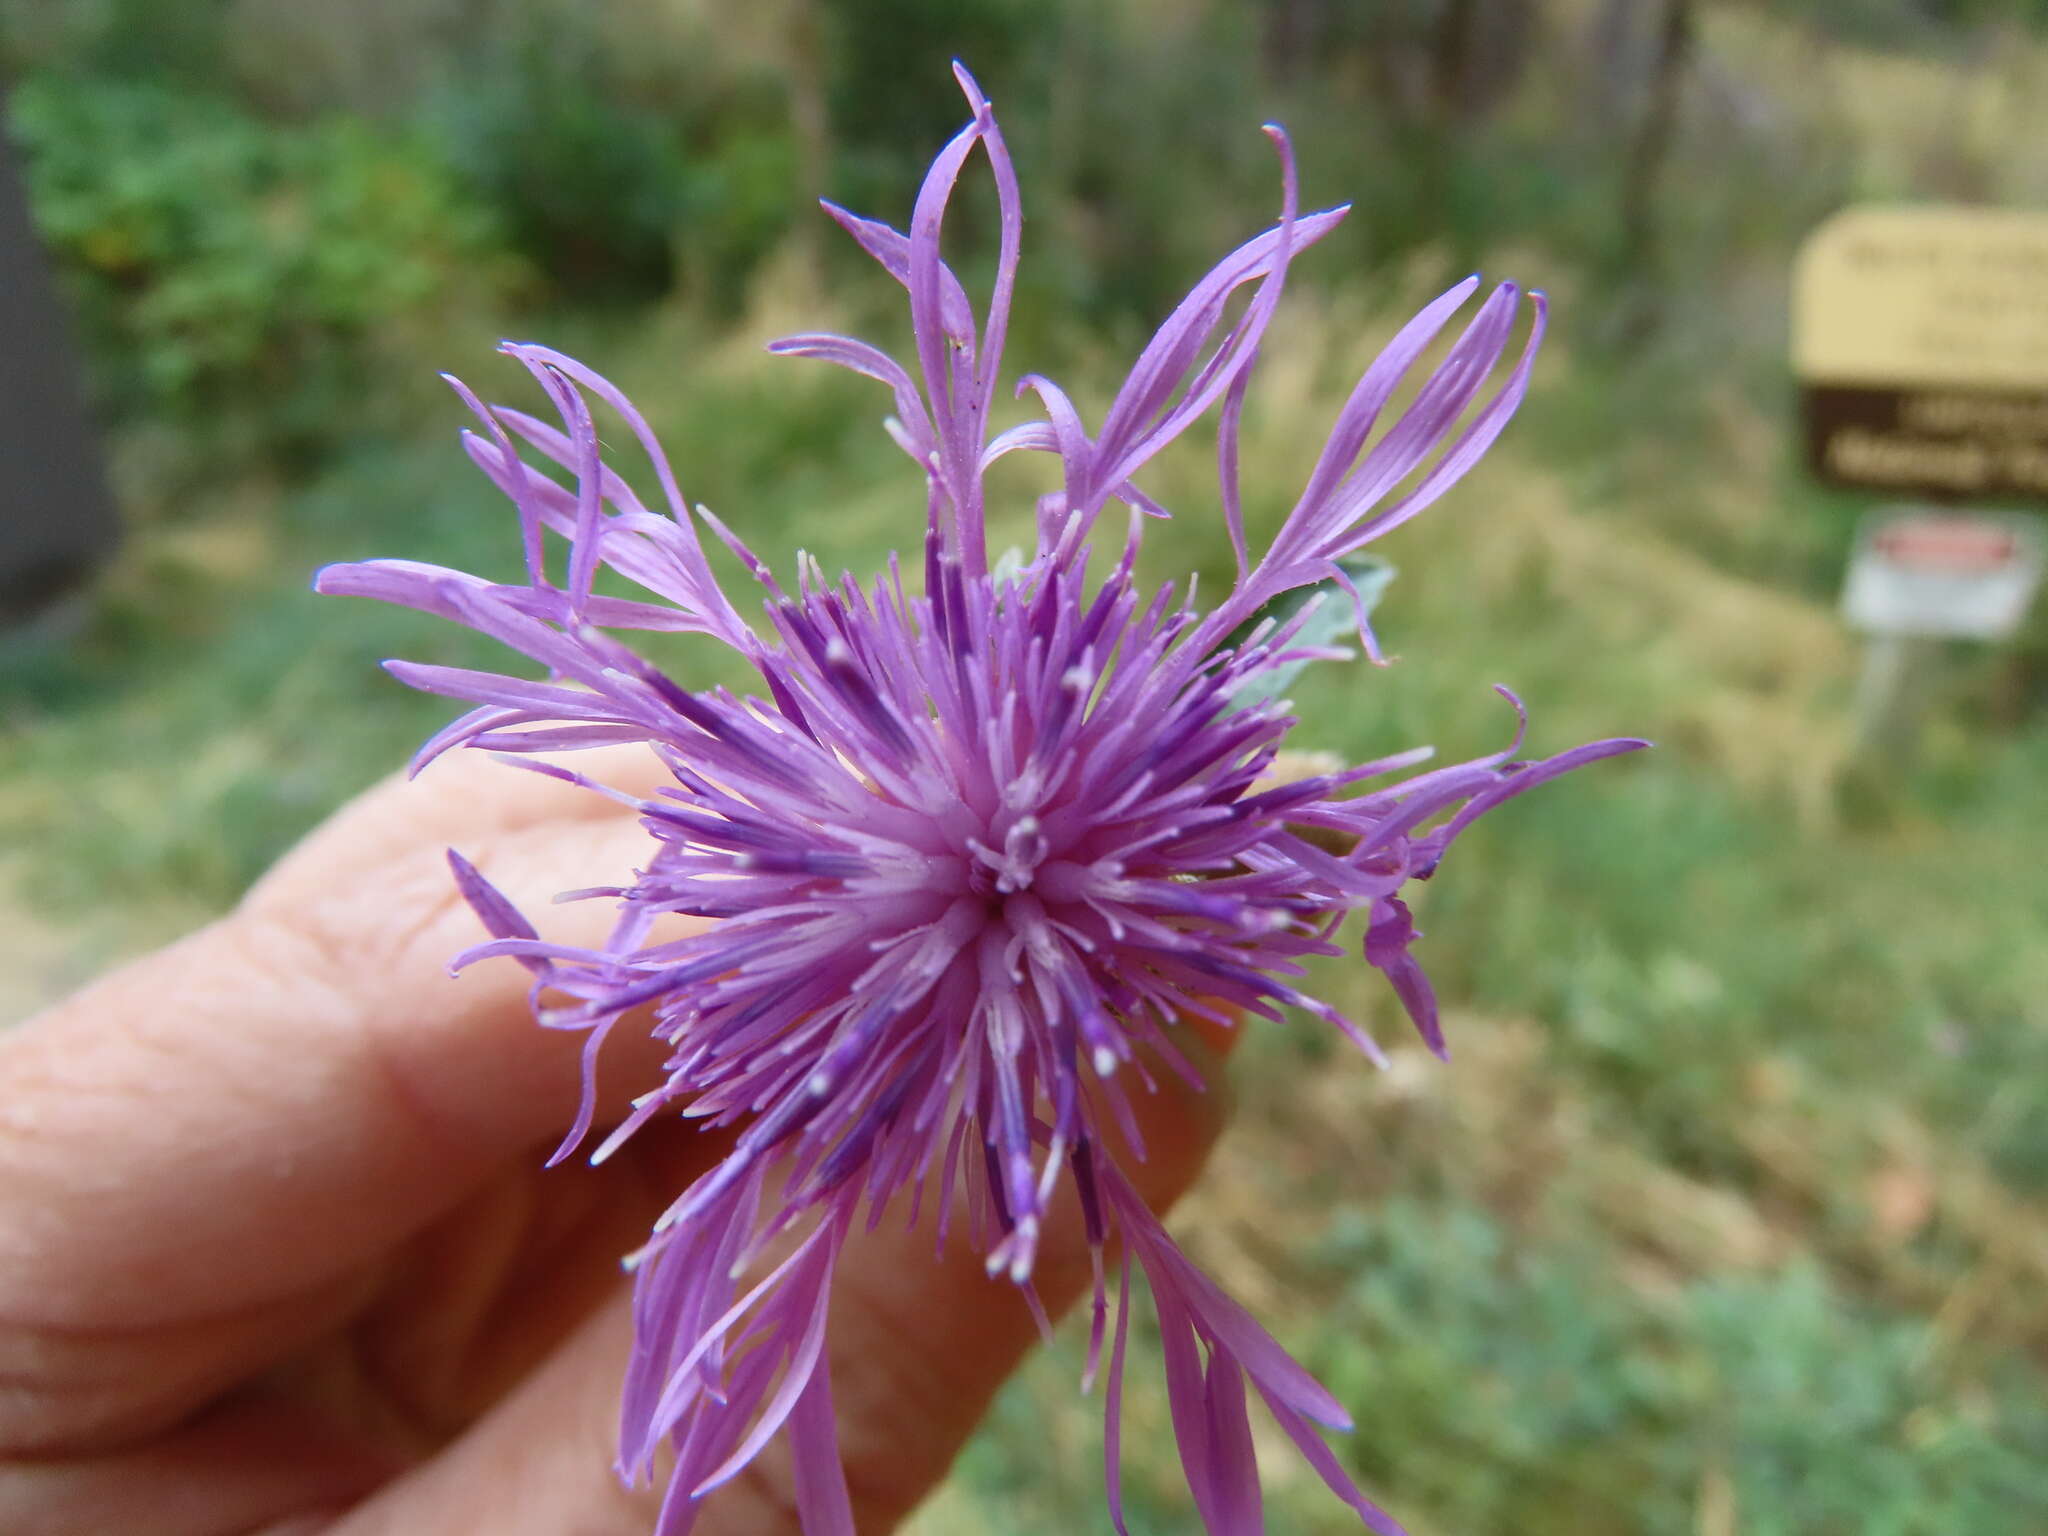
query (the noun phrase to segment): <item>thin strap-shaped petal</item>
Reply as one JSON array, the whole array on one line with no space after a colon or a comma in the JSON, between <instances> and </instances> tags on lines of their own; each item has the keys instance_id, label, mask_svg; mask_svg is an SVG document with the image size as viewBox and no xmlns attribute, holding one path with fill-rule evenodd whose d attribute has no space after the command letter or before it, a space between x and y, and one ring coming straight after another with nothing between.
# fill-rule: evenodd
<instances>
[{"instance_id":1,"label":"thin strap-shaped petal","mask_svg":"<svg viewBox=\"0 0 2048 1536\"><path fill-rule=\"evenodd\" d=\"M538 933L511 902L477 870L475 866L454 848L446 849L446 858L455 879L458 891L476 914L488 932L501 939L537 940ZM521 963L537 974L544 973L548 968L545 962L531 957L521 957Z\"/></svg>"},{"instance_id":2,"label":"thin strap-shaped petal","mask_svg":"<svg viewBox=\"0 0 2048 1536\"><path fill-rule=\"evenodd\" d=\"M997 271L976 363L979 420L985 423L994 398L1014 292L1021 247L1022 216L1021 201L1014 165L990 104L971 74L956 60L952 71L982 132L982 144L997 191L999 243Z\"/></svg>"},{"instance_id":3,"label":"thin strap-shaped petal","mask_svg":"<svg viewBox=\"0 0 2048 1536\"><path fill-rule=\"evenodd\" d=\"M1355 632L1366 655L1373 664L1383 666L1387 664L1370 623L1370 604L1365 601L1351 576L1337 560L1328 561L1324 574L1348 596L1355 623Z\"/></svg>"},{"instance_id":4,"label":"thin strap-shaped petal","mask_svg":"<svg viewBox=\"0 0 2048 1536\"><path fill-rule=\"evenodd\" d=\"M1530 294L1535 316L1521 356L1508 380L1467 427L1458 440L1407 496L1329 550L1333 558L1351 551L1401 525L1423 511L1466 474L1489 449L1525 397L1534 361L1547 325L1547 300L1541 292Z\"/></svg>"},{"instance_id":5,"label":"thin strap-shaped petal","mask_svg":"<svg viewBox=\"0 0 2048 1536\"><path fill-rule=\"evenodd\" d=\"M1058 438L1051 424L1044 421L1030 421L1005 430L990 441L984 449L979 462L983 470L1004 457L1018 451L1060 452Z\"/></svg>"},{"instance_id":6,"label":"thin strap-shaped petal","mask_svg":"<svg viewBox=\"0 0 2048 1536\"><path fill-rule=\"evenodd\" d=\"M487 428L497 455L498 467L493 471L474 450L471 454L514 503L520 517L529 583L536 588L547 587L541 519L527 492L529 476L524 463L496 415L459 378L445 372L440 376Z\"/></svg>"},{"instance_id":7,"label":"thin strap-shaped petal","mask_svg":"<svg viewBox=\"0 0 2048 1536\"><path fill-rule=\"evenodd\" d=\"M1242 1363L1253 1380L1291 1406L1333 1429L1349 1429L1352 1421L1341 1405L1260 1326L1243 1307L1229 1297L1181 1251L1120 1174L1105 1179L1106 1188L1114 1190L1124 1231L1137 1241L1150 1278L1163 1269L1171 1285L1200 1318L1204 1326Z\"/></svg>"},{"instance_id":8,"label":"thin strap-shaped petal","mask_svg":"<svg viewBox=\"0 0 2048 1536\"><path fill-rule=\"evenodd\" d=\"M500 724L513 723L525 718L522 712L504 709L497 706L484 706L465 714L436 733L417 751L408 766L408 778L415 777L437 757L457 746L463 745Z\"/></svg>"},{"instance_id":9,"label":"thin strap-shaped petal","mask_svg":"<svg viewBox=\"0 0 2048 1536\"><path fill-rule=\"evenodd\" d=\"M1255 237L1223 260L1192 289L1154 335L1129 374L1106 418L1100 437L1106 452L1128 453L1146 427L1166 406L1220 319L1227 298L1238 286L1270 275L1280 242L1279 228ZM1289 252L1296 253L1334 229L1349 210L1341 207L1301 216L1292 223ZM1156 452L1170 437L1149 445Z\"/></svg>"},{"instance_id":10,"label":"thin strap-shaped petal","mask_svg":"<svg viewBox=\"0 0 2048 1536\"><path fill-rule=\"evenodd\" d=\"M1207 1417L1213 1488L1217 1506L1218 1529L1230 1536L1263 1536L1265 1527L1259 1473L1250 1423L1243 1375L1236 1361L1221 1347L1211 1347L1204 1383L1204 1404Z\"/></svg>"},{"instance_id":11,"label":"thin strap-shaped petal","mask_svg":"<svg viewBox=\"0 0 2048 1536\"><path fill-rule=\"evenodd\" d=\"M1408 950L1417 935L1408 906L1397 897L1389 897L1376 905L1363 942L1367 961L1386 976L1426 1045L1439 1059L1448 1060L1450 1056L1439 1020L1433 985Z\"/></svg>"},{"instance_id":12,"label":"thin strap-shaped petal","mask_svg":"<svg viewBox=\"0 0 2048 1536\"><path fill-rule=\"evenodd\" d=\"M1322 505L1334 492L1348 472L1390 398L1417 359L1481 283L1476 273L1453 286L1409 320L1362 374L1332 428L1331 434L1289 521L1306 514L1304 510Z\"/></svg>"},{"instance_id":13,"label":"thin strap-shaped petal","mask_svg":"<svg viewBox=\"0 0 2048 1536\"><path fill-rule=\"evenodd\" d=\"M1275 1420L1331 1491L1357 1513L1364 1524L1378 1536L1408 1536L1403 1527L1359 1490L1344 1470L1328 1444L1306 1418L1254 1380L1254 1384Z\"/></svg>"},{"instance_id":14,"label":"thin strap-shaped petal","mask_svg":"<svg viewBox=\"0 0 2048 1536\"><path fill-rule=\"evenodd\" d=\"M1243 519L1238 459L1241 416L1252 370L1247 366L1232 383L1225 396L1218 432L1218 469L1221 501L1227 531L1236 564L1236 582L1242 586L1250 570Z\"/></svg>"},{"instance_id":15,"label":"thin strap-shaped petal","mask_svg":"<svg viewBox=\"0 0 2048 1536\"><path fill-rule=\"evenodd\" d=\"M1291 145L1283 131L1269 125L1267 131L1281 157L1283 177L1283 214L1277 228L1249 243L1211 272L1176 309L1142 354L1104 421L1088 490L1091 497L1127 478L1203 414L1251 362L1277 302L1291 257L1336 226L1347 210L1342 208L1305 216L1297 214L1298 185ZM1252 308L1231 332L1185 394L1169 407L1168 400L1220 320L1227 297L1238 285L1256 278L1263 280Z\"/></svg>"},{"instance_id":16,"label":"thin strap-shaped petal","mask_svg":"<svg viewBox=\"0 0 2048 1536\"><path fill-rule=\"evenodd\" d=\"M1122 1500L1121 1465L1122 1393L1131 1303L1130 1290L1131 1259L1127 1249L1119 1256L1119 1275L1115 1325L1104 1399L1104 1456L1106 1501L1115 1531L1121 1536L1129 1536Z\"/></svg>"},{"instance_id":17,"label":"thin strap-shaped petal","mask_svg":"<svg viewBox=\"0 0 2048 1536\"><path fill-rule=\"evenodd\" d=\"M422 691L575 720L618 720L631 718L620 711L618 700L591 692L469 669L414 663L395 659L383 663L384 669L403 683Z\"/></svg>"},{"instance_id":18,"label":"thin strap-shaped petal","mask_svg":"<svg viewBox=\"0 0 2048 1536\"><path fill-rule=\"evenodd\" d=\"M699 600L707 610L723 618L731 629L744 630L744 625L725 597L706 559L687 504L669 461L650 425L616 384L581 363L555 350L528 343L507 343L502 349L540 376L547 369L598 396L623 420L651 461L681 543L683 562L698 590Z\"/></svg>"},{"instance_id":19,"label":"thin strap-shaped petal","mask_svg":"<svg viewBox=\"0 0 2048 1536\"><path fill-rule=\"evenodd\" d=\"M1175 1290L1172 1275L1146 1266L1158 1322L1170 1411L1180 1460L1205 1530L1212 1536L1239 1536L1223 1527L1209 1435L1209 1422L1203 1395L1203 1376L1195 1324Z\"/></svg>"},{"instance_id":20,"label":"thin strap-shaped petal","mask_svg":"<svg viewBox=\"0 0 2048 1536\"><path fill-rule=\"evenodd\" d=\"M837 1235L821 1244L818 1256L808 1268L813 1272L791 1276L789 1289L810 1302L810 1314L798 1343L793 1348L781 1382L752 1427L724 1463L703 1478L693 1491L700 1498L738 1474L778 1432L803 1394L821 1360L826 1336L830 1285L837 1249Z\"/></svg>"},{"instance_id":21,"label":"thin strap-shaped petal","mask_svg":"<svg viewBox=\"0 0 2048 1536\"><path fill-rule=\"evenodd\" d=\"M884 351L858 340L826 333L798 333L769 343L767 349L772 355L820 359L885 384L892 390L898 418L915 446L910 455L922 464L933 447L932 430L923 402L908 372Z\"/></svg>"},{"instance_id":22,"label":"thin strap-shaped petal","mask_svg":"<svg viewBox=\"0 0 2048 1536\"><path fill-rule=\"evenodd\" d=\"M389 559L337 564L324 567L315 576L312 590L321 595L360 596L418 610L453 622L466 623L462 610L450 599L453 591L460 588L488 591L493 584L473 574L423 562Z\"/></svg>"},{"instance_id":23,"label":"thin strap-shaped petal","mask_svg":"<svg viewBox=\"0 0 2048 1536\"><path fill-rule=\"evenodd\" d=\"M1027 389L1037 394L1045 406L1049 418L1051 435L1061 457L1063 473L1071 494L1073 488L1086 483L1093 448L1077 411L1069 398L1059 386L1040 375L1030 373L1019 380L1017 388L1020 393Z\"/></svg>"},{"instance_id":24,"label":"thin strap-shaped petal","mask_svg":"<svg viewBox=\"0 0 2048 1536\"><path fill-rule=\"evenodd\" d=\"M907 289L910 283L910 240L883 222L861 217L829 201L821 199L821 206L857 243ZM948 268L942 278L943 292L940 317L946 335L971 342L974 331L972 308L964 288Z\"/></svg>"},{"instance_id":25,"label":"thin strap-shaped petal","mask_svg":"<svg viewBox=\"0 0 2048 1536\"><path fill-rule=\"evenodd\" d=\"M620 724L514 731L496 726L475 736L469 744L482 749L503 752L543 752L586 749L603 746L646 743L650 734L644 725Z\"/></svg>"},{"instance_id":26,"label":"thin strap-shaped petal","mask_svg":"<svg viewBox=\"0 0 2048 1536\"><path fill-rule=\"evenodd\" d=\"M979 118L955 135L934 161L921 186L913 209L908 252L908 280L914 337L937 440L938 477L951 503L951 545L967 574L979 576L986 571L977 464L981 445L979 428L984 417L974 393L978 367L969 309L969 331L964 338L951 335L941 322L947 281L959 286L939 257L944 215L963 165L987 130Z\"/></svg>"},{"instance_id":27,"label":"thin strap-shaped petal","mask_svg":"<svg viewBox=\"0 0 2048 1536\"><path fill-rule=\"evenodd\" d=\"M651 461L672 518L690 539L693 550L698 547L690 521L688 505L656 434L627 396L607 378L566 354L534 344L509 344L503 349L532 368L538 365L551 369L597 395L623 420ZM709 579L709 567L701 567L701 574Z\"/></svg>"},{"instance_id":28,"label":"thin strap-shaped petal","mask_svg":"<svg viewBox=\"0 0 2048 1536\"><path fill-rule=\"evenodd\" d=\"M857 1536L850 1495L840 1451L829 1378L829 1360L819 1359L790 1416L789 1427L792 1474L800 1521L806 1536Z\"/></svg>"},{"instance_id":29,"label":"thin strap-shaped petal","mask_svg":"<svg viewBox=\"0 0 2048 1536\"><path fill-rule=\"evenodd\" d=\"M1652 743L1638 738L1613 738L1585 744L1522 768L1498 781L1497 787L1481 793L1459 811L1445 827L1431 834L1430 843L1433 853L1438 854L1480 815L1505 801L1587 763L1648 748Z\"/></svg>"},{"instance_id":30,"label":"thin strap-shaped petal","mask_svg":"<svg viewBox=\"0 0 2048 1536\"><path fill-rule=\"evenodd\" d=\"M1301 553L1310 554L1357 546L1346 535L1353 523L1416 470L1445 439L1480 392L1506 346L1521 296L1512 284L1503 283L1490 295L1466 330L1388 432L1368 448L1359 464L1323 506L1314 509L1299 529Z\"/></svg>"}]
</instances>

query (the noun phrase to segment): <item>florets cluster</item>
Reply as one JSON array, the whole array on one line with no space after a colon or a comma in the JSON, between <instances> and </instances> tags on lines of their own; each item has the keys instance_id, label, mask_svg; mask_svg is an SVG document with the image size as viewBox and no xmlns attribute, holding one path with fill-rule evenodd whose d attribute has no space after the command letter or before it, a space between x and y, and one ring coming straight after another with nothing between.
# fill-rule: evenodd
<instances>
[{"instance_id":1,"label":"florets cluster","mask_svg":"<svg viewBox=\"0 0 2048 1536\"><path fill-rule=\"evenodd\" d=\"M409 604L481 630L545 665L543 681L392 661L403 682L477 705L423 749L423 758L459 745L523 754L645 742L673 775L656 797L631 800L653 840L633 885L583 894L619 905L614 937L599 950L550 945L458 855L456 879L494 937L464 960L511 955L532 969L543 1024L588 1032L588 1061L620 1018L651 1004L669 1068L597 1157L657 1115L682 1113L737 1130L731 1154L679 1196L635 1259L637 1339L626 1388L621 1474L645 1477L665 1442L677 1459L661 1531L671 1536L778 1431L792 1438L806 1530L851 1534L823 1342L833 1263L861 1211L915 1222L926 1199L1029 1298L1035 1251L1055 1188L1071 1180L1097 1257L1091 1377L1109 1332L1111 1489L1133 1259L1159 1310L1176 1429L1200 1516L1214 1533L1258 1528L1246 1381L1337 1494L1378 1531L1396 1527L1349 1482L1315 1427L1346 1428L1344 1410L1182 1255L1117 1167L1136 1140L1129 1092L1156 1069L1195 1075L1166 1026L1304 1009L1378 1054L1362 1030L1294 983L1357 912L1367 961L1386 973L1431 1049L1444 1048L1402 887L1427 876L1474 816L1540 781L1637 743L1604 741L1537 763L1501 755L1400 779L1426 752L1275 784L1272 765L1294 722L1259 680L1329 650L1303 637L1312 608L1260 620L1288 591L1349 582L1341 560L1429 505L1478 459L1522 398L1544 318L1540 295L1519 357L1488 392L1524 302L1512 284L1495 288L1403 410L1380 429L1396 389L1479 283L1468 279L1419 313L1357 383L1297 504L1263 554L1248 551L1236 490L1236 426L1251 368L1293 255L1335 227L1343 209L1302 215L1285 135L1281 220L1207 274L1146 347L1094 433L1056 385L1027 375L1045 418L988 435L1022 226L1015 177L988 102L962 73L972 119L932 166L905 234L830 210L909 293L918 372L845 337L799 335L772 350L840 363L893 390L892 435L924 473L929 497L919 592L896 565L867 585L802 562L789 589L709 510L686 503L650 429L616 388L571 359L534 345L507 345L554 405L559 426L460 392L484 426L467 450L519 511L528 579L512 585L397 560L328 569L320 588ZM1150 458L1220 403L1221 513L1238 560L1234 585L1206 612L1173 587L1142 591L1133 570L1146 517L1164 514L1133 481ZM941 218L975 149L985 151L1001 208L998 272L984 323L939 253ZM983 473L1018 450L1052 455L1059 484L1039 500L1034 552L992 569L983 534ZM765 696L690 690L612 636L633 629L714 635L759 672ZM662 497L651 511L601 457L592 399L614 411L652 459ZM706 560L707 532L759 583L762 619L747 619ZM1125 521L1120 555L1092 574L1096 527L1114 509ZM595 592L600 565L644 589L647 601ZM674 941L653 935L664 914L715 920ZM584 1142L593 1114L586 1103L559 1156ZM550 540L567 545L564 579L549 574ZM521 442L567 476L528 463Z\"/></svg>"}]
</instances>

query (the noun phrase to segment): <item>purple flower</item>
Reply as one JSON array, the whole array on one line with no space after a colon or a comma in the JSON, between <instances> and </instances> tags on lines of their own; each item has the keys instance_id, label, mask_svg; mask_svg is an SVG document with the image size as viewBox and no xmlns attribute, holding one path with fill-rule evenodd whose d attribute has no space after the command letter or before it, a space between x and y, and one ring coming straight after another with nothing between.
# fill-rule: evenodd
<instances>
[{"instance_id":1,"label":"purple flower","mask_svg":"<svg viewBox=\"0 0 2048 1536\"><path fill-rule=\"evenodd\" d=\"M621 1476L647 1478L664 1441L677 1457L660 1533L686 1533L706 1495L787 1432L806 1531L851 1533L823 1343L833 1265L856 1220L905 1192L934 1200L941 1235L959 1205L970 1241L1028 1297L1041 1223L1059 1179L1073 1180L1097 1256L1091 1378L1108 1334L1109 1494L1117 1529L1116 1441L1133 1259L1155 1297L1176 1435L1200 1517L1212 1533L1260 1528L1246 1383L1338 1496L1378 1532L1398 1527L1351 1484L1317 1428L1347 1429L1345 1411L1181 1253L1126 1180L1105 1142L1152 1063L1195 1077L1163 1027L1176 1019L1312 1012L1379 1057L1363 1030L1294 984L1352 912L1363 916L1365 960L1385 972L1432 1050L1445 1049L1402 888L1427 876L1476 815L1541 781L1640 744L1610 740L1530 763L1504 753L1386 783L1427 755L1413 752L1274 787L1267 774L1294 721L1256 686L1263 676L1333 652L1305 637L1313 602L1281 620L1261 617L1283 593L1349 581L1338 562L1425 508L1470 469L1520 403L1543 324L1543 300L1505 382L1486 392L1522 306L1512 284L1494 289L1404 410L1387 408L1421 354L1480 286L1468 278L1413 318L1357 383L1297 504L1262 554L1249 550L1236 487L1237 424L1251 369L1293 256L1335 227L1345 210L1299 214L1289 141L1273 127L1285 187L1281 220L1208 273L1151 339L1095 431L1057 385L1026 375L1045 418L988 437L1022 228L1014 172L987 100L959 73L974 118L938 157L919 191L908 236L834 208L832 215L909 291L917 370L837 335L798 335L770 350L840 363L891 388L890 434L925 473L928 497L921 595L895 565L868 586L803 561L788 589L719 519L687 504L648 426L616 388L578 363L537 345L507 345L560 413L559 427L457 390L484 425L465 447L519 511L528 580L508 585L401 560L328 568L318 588L416 606L475 628L545 664L546 681L392 661L402 682L477 705L423 748L421 762L458 744L518 754L644 741L674 775L655 798L631 801L654 840L634 885L600 892L621 914L603 949L550 945L456 853L455 878L494 938L460 961L512 955L532 970L543 1025L587 1031L585 1104L557 1159L584 1141L593 1113L588 1064L622 1015L651 1003L669 1071L595 1157L664 1113L738 1129L731 1155L679 1196L635 1257L637 1337L625 1387ZM1222 514L1236 557L1236 578L1215 608L1133 577L1145 517L1164 514L1133 481L1153 456L1219 403ZM985 152L1001 205L999 260L985 322L939 255L941 224L957 179L977 146ZM982 480L993 460L1021 450L1056 456L1057 488L1038 499L1036 550L1019 566L990 568ZM760 675L766 697L690 691L611 636L619 629L704 632L735 648ZM651 457L662 496L654 512L602 461L591 399L613 410ZM750 621L712 574L707 530L761 586L763 619ZM1120 554L1094 575L1090 540L1110 507L1126 521ZM653 941L653 919L668 912L721 920L677 942ZM645 590L652 602L595 593L600 564ZM550 534L568 545L563 580L548 572ZM567 473L560 480L521 459L522 442Z\"/></svg>"}]
</instances>

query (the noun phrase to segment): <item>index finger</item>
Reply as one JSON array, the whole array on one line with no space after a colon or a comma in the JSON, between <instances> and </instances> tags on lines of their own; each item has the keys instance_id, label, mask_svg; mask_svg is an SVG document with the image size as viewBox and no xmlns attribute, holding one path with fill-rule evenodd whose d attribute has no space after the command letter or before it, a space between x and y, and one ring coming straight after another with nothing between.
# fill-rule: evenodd
<instances>
[{"instance_id":1,"label":"index finger","mask_svg":"<svg viewBox=\"0 0 2048 1536\"><path fill-rule=\"evenodd\" d=\"M162 952L127 966L0 1040L0 1319L17 1327L149 1326L214 1315L299 1291L366 1260L445 1209L497 1165L558 1133L569 1121L578 1091L581 1037L539 1030L527 1015L525 972L495 962L451 981L446 958L482 935L452 887L439 847L424 846L294 905L251 905ZM557 889L627 879L647 836L623 814L607 821L548 824L473 842L468 851L517 900L541 911ZM601 901L556 909L549 936L598 943L613 916Z\"/></svg>"},{"instance_id":2,"label":"index finger","mask_svg":"<svg viewBox=\"0 0 2048 1536\"><path fill-rule=\"evenodd\" d=\"M469 749L446 752L415 774L395 774L371 787L291 849L250 891L243 907L282 909L319 896L345 875L373 873L424 848L465 847L476 841L549 821L598 821L617 818L620 807L603 796ZM673 779L656 754L645 745L629 744L531 756L527 761L556 763L630 795L646 796Z\"/></svg>"}]
</instances>

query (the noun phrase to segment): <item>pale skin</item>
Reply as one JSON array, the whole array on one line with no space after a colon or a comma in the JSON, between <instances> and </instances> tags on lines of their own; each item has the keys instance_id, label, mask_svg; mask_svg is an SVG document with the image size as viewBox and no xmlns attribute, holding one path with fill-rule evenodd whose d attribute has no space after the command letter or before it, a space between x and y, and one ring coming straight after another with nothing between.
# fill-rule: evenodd
<instances>
[{"instance_id":1,"label":"pale skin","mask_svg":"<svg viewBox=\"0 0 2048 1536\"><path fill-rule=\"evenodd\" d=\"M619 1260L720 1144L680 1122L649 1127L604 1167L541 1165L574 1112L580 1039L535 1027L518 966L492 961L451 981L445 961L482 935L453 891L441 851L456 845L556 938L596 943L609 920L603 901L549 908L554 891L621 881L647 855L647 833L599 796L457 753L413 781L381 784L315 831L220 922L119 970L0 1039L0 1530L48 1536L647 1536L660 1489L622 1490L609 1470L628 1328ZM886 1533L938 1482L990 1399L1037 1338L1024 1307L958 1240L936 1261L931 1232L888 1224L849 1247L835 1287L832 1358L842 1446L861 1532ZM1220 1093L1188 1093L1163 1073L1158 1095L1137 1094L1150 1157L1127 1165L1147 1199L1164 1209L1193 1181L1221 1123ZM699 1536L796 1536L786 1465L774 1449L707 1504ZM1089 1274L1077 1217L1067 1208L1050 1227L1037 1274L1049 1307L1071 1306ZM612 1120L654 1080L662 1057L621 1028L603 1059L601 1102ZM618 749L577 755L576 766L631 790L653 788L649 753Z\"/></svg>"}]
</instances>

